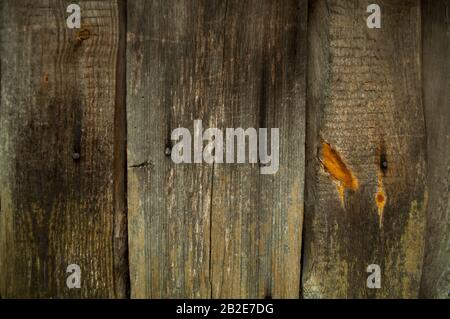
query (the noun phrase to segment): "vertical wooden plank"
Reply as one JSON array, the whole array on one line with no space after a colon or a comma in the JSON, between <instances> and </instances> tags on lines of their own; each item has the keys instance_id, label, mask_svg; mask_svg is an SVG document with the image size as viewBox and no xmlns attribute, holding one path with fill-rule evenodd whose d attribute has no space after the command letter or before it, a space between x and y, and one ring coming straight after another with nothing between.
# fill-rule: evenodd
<instances>
[{"instance_id":1,"label":"vertical wooden plank","mask_svg":"<svg viewBox=\"0 0 450 319\"><path fill-rule=\"evenodd\" d=\"M449 249L450 237L450 141L450 81L449 77L450 71L450 0L422 1L423 47L423 63L424 103L427 132L428 152L428 182L429 196L427 218L427 230L424 266L421 284L421 297L428 298L450 298L450 253Z\"/></svg>"},{"instance_id":2,"label":"vertical wooden plank","mask_svg":"<svg viewBox=\"0 0 450 319\"><path fill-rule=\"evenodd\" d=\"M421 47L420 4L417 0L377 1L382 10L382 29L369 29L366 24L368 0L313 1L310 10L308 31L309 35L308 106L306 197L304 233L305 246L302 279L303 296L307 298L320 297L370 298L375 297L417 297L422 266L425 218L424 205L426 201L425 180L425 132L421 93L420 51ZM367 266L376 263L381 267L381 289L370 289L366 287Z\"/></svg>"},{"instance_id":3,"label":"vertical wooden plank","mask_svg":"<svg viewBox=\"0 0 450 319\"><path fill-rule=\"evenodd\" d=\"M214 164L213 197L211 215L211 277L213 298L298 298L300 289L300 269L301 237L303 216L304 152L305 126L306 50L307 1L258 1L228 1L224 30L223 100L218 110L217 125L221 128L270 128L280 128L280 141L279 170L274 174L261 175L260 170L262 164Z\"/></svg>"},{"instance_id":4,"label":"vertical wooden plank","mask_svg":"<svg viewBox=\"0 0 450 319\"><path fill-rule=\"evenodd\" d=\"M133 297L249 297L279 296L296 297L299 293L303 174L305 59L306 1L283 1L280 5L270 1L155 1L129 1L128 18L128 174L131 283ZM202 119L203 128L280 127L281 133L280 171L274 176L260 176L258 165L205 164L175 165L170 158L171 132L178 127L186 127L192 132L194 119Z\"/></svg>"},{"instance_id":5,"label":"vertical wooden plank","mask_svg":"<svg viewBox=\"0 0 450 319\"><path fill-rule=\"evenodd\" d=\"M210 210L212 166L205 164L177 165L172 162L170 154L172 129L183 127L193 130L193 119L203 119L204 128L216 117L215 106L220 103L223 38L224 1L128 1L128 63L127 67L128 167L128 192L131 293L134 298L189 298L210 296L209 269Z\"/></svg>"},{"instance_id":6,"label":"vertical wooden plank","mask_svg":"<svg viewBox=\"0 0 450 319\"><path fill-rule=\"evenodd\" d=\"M118 241L115 235L122 232L114 228L114 221L121 220L113 208L123 195L113 192L120 175L114 173L114 141L116 132L114 128L119 21L117 1L77 1L82 10L82 28L70 30L66 25L66 8L72 2L42 0L38 1L2 1L0 23L1 44L0 165L0 290L2 297L38 298L61 297L125 297L124 285L118 281L126 277L116 278L114 270L120 259L115 250ZM68 289L66 267L75 263L81 267L81 289Z\"/></svg>"}]
</instances>

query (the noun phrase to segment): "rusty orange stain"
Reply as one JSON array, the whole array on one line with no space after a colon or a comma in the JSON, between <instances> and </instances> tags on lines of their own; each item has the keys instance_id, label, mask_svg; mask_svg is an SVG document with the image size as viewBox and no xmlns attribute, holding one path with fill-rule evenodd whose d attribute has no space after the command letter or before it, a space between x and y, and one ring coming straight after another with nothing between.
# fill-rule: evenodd
<instances>
[{"instance_id":1,"label":"rusty orange stain","mask_svg":"<svg viewBox=\"0 0 450 319\"><path fill-rule=\"evenodd\" d=\"M354 191L359 188L358 181L352 172L347 166L339 154L333 149L329 143L323 142L322 145L322 163L325 169L330 175L338 184L338 191L342 204L344 203L344 195L346 189L350 189Z\"/></svg>"},{"instance_id":2,"label":"rusty orange stain","mask_svg":"<svg viewBox=\"0 0 450 319\"><path fill-rule=\"evenodd\" d=\"M385 192L383 183L383 179L386 174L388 169L388 165L386 151L386 146L383 140L378 147L378 160L377 164L378 168L378 172L377 177L378 177L377 186L377 191L375 195L375 203L377 207L377 210L379 218L379 228L381 229L383 225L384 208L387 202L387 196Z\"/></svg>"},{"instance_id":3,"label":"rusty orange stain","mask_svg":"<svg viewBox=\"0 0 450 319\"><path fill-rule=\"evenodd\" d=\"M344 188L354 190L358 189L358 180L356 179L351 171L344 162L338 153L327 143L322 143L322 162L326 170L335 180L340 182Z\"/></svg>"},{"instance_id":4,"label":"rusty orange stain","mask_svg":"<svg viewBox=\"0 0 450 319\"><path fill-rule=\"evenodd\" d=\"M379 222L379 228L382 228L384 212L384 208L386 204L387 200L387 197L383 187L383 173L379 171L378 176L378 188L377 192L375 196L375 202L378 210Z\"/></svg>"},{"instance_id":5,"label":"rusty orange stain","mask_svg":"<svg viewBox=\"0 0 450 319\"><path fill-rule=\"evenodd\" d=\"M383 205L385 202L385 198L383 193L382 192L378 192L376 197L377 205Z\"/></svg>"}]
</instances>

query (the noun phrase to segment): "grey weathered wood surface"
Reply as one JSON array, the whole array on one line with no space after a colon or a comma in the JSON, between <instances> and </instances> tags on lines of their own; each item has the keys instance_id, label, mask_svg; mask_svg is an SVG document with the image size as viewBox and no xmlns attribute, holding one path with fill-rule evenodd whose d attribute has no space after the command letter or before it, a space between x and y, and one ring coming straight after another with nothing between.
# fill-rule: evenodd
<instances>
[{"instance_id":1,"label":"grey weathered wood surface","mask_svg":"<svg viewBox=\"0 0 450 319\"><path fill-rule=\"evenodd\" d=\"M253 127L280 128L280 169L275 175L261 175L258 165L215 165L213 179L213 199L211 213L212 228L211 265L212 297L293 298L299 296L300 274L301 236L303 215L305 108L307 1L228 1L224 28L223 102L218 110L218 127Z\"/></svg>"},{"instance_id":2,"label":"grey weathered wood surface","mask_svg":"<svg viewBox=\"0 0 450 319\"><path fill-rule=\"evenodd\" d=\"M421 55L420 2L415 0L377 1L382 9L382 29L368 29L366 24L368 0L312 1L310 8L308 31L309 46L307 116L307 157L302 285L304 297L352 298L379 297L418 297L423 255L426 193L425 188L425 131L421 91ZM345 190L342 202L337 187L339 183L324 169L323 144L328 142L357 180L360 186ZM366 267L371 264L379 264L382 272L382 289L367 289L366 284ZM381 218L375 198L381 189L380 200L386 200Z\"/></svg>"},{"instance_id":3,"label":"grey weathered wood surface","mask_svg":"<svg viewBox=\"0 0 450 319\"><path fill-rule=\"evenodd\" d=\"M422 6L423 50L423 84L425 115L427 131L427 148L428 186L429 194L427 216L427 230L425 256L420 296L426 298L450 298L450 292L450 92L450 1L446 0L423 1Z\"/></svg>"},{"instance_id":4,"label":"grey weathered wood surface","mask_svg":"<svg viewBox=\"0 0 450 319\"><path fill-rule=\"evenodd\" d=\"M53 297L125 297L126 291L126 259L122 242L124 233L122 218L125 212L114 209L123 206L122 194L115 192L124 181L124 173L113 171L126 159L115 148L115 107L121 100L116 94L116 86L120 23L117 1L77 1L82 7L82 29L69 30L66 25L68 1L1 1L0 18L1 96L0 113L0 293L3 298L20 297L48 298ZM66 285L66 267L73 262L81 267L82 288L69 290ZM123 129L118 136L123 138ZM81 158L73 157L77 152Z\"/></svg>"},{"instance_id":5,"label":"grey weathered wood surface","mask_svg":"<svg viewBox=\"0 0 450 319\"><path fill-rule=\"evenodd\" d=\"M129 1L128 6L128 162L128 197L132 297L299 297L300 259L303 195L306 34L306 1L174 1ZM203 128L250 127L280 127L281 133L280 171L274 176L261 176L257 164L205 164L175 165L165 153L173 129L183 126L193 131L193 119L203 119Z\"/></svg>"}]
</instances>

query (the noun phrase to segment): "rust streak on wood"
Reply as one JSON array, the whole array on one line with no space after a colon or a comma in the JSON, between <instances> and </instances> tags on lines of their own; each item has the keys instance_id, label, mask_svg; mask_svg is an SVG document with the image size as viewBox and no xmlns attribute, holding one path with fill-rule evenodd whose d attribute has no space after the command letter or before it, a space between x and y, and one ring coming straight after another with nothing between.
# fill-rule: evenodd
<instances>
[{"instance_id":1,"label":"rust streak on wood","mask_svg":"<svg viewBox=\"0 0 450 319\"><path fill-rule=\"evenodd\" d=\"M337 184L338 191L343 205L345 200L345 190L348 189L355 191L358 189L358 181L351 170L347 166L337 151L333 149L329 143L323 142L322 145L322 157L321 161L325 170L327 171Z\"/></svg>"}]
</instances>

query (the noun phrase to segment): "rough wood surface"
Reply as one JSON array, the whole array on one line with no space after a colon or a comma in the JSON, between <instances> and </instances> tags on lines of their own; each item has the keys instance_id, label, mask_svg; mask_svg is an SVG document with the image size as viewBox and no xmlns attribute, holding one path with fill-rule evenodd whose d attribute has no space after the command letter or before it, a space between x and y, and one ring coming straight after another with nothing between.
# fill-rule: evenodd
<instances>
[{"instance_id":1,"label":"rough wood surface","mask_svg":"<svg viewBox=\"0 0 450 319\"><path fill-rule=\"evenodd\" d=\"M417 0L377 1L382 9L382 29L369 29L366 24L366 8L371 2L363 0L312 1L309 14L308 37L309 45L307 117L307 160L302 287L304 297L352 298L393 297L418 297L423 255L426 193L425 188L425 131L421 92L420 55L421 51L420 4ZM367 268L371 263L381 266L381 289L366 288Z\"/></svg>"},{"instance_id":2,"label":"rough wood surface","mask_svg":"<svg viewBox=\"0 0 450 319\"><path fill-rule=\"evenodd\" d=\"M128 166L130 257L132 297L299 297L300 257L303 197L305 72L306 52L306 1L284 1L280 3L268 1L131 1L128 6ZM275 175L260 176L258 164L174 164L166 154L172 129L184 126L193 132L193 119L202 119L204 128L279 127L281 131L280 171Z\"/></svg>"},{"instance_id":3,"label":"rough wood surface","mask_svg":"<svg viewBox=\"0 0 450 319\"><path fill-rule=\"evenodd\" d=\"M449 138L450 0L375 0L381 7L381 29L368 29L366 24L368 0L310 0L248 0L81 0L82 28L71 30L66 26L68 0L0 0L0 298L26 298L129 297L140 298L312 298L316 297L377 298L448 298L450 289L450 157ZM280 165L276 175L260 175L264 163L231 164L174 164L171 159L171 132L181 126L193 133L193 121L199 119L206 128L280 128ZM367 266L374 263L381 266L381 289L366 288ZM81 289L67 289L67 265L74 263L81 267Z\"/></svg>"},{"instance_id":4,"label":"rough wood surface","mask_svg":"<svg viewBox=\"0 0 450 319\"><path fill-rule=\"evenodd\" d=\"M1 89L0 120L0 291L2 297L125 297L126 278L117 266L123 263L114 249L121 239L112 239L117 234L123 234L123 230L115 229L114 223L123 224L123 219L114 215L114 207L119 207L121 194L114 193L114 186L124 175L114 173L114 128L119 22L117 1L77 1L82 9L82 28L70 30L66 25L68 1L1 1L0 22ZM73 262L81 267L81 289L68 289L66 285L66 267ZM123 252L123 245L117 250Z\"/></svg>"},{"instance_id":5,"label":"rough wood surface","mask_svg":"<svg viewBox=\"0 0 450 319\"><path fill-rule=\"evenodd\" d=\"M438 0L438 1L422 1L423 49L423 84L425 115L426 120L428 153L427 161L428 167L428 181L429 197L427 215L427 230L425 256L420 296L427 298L450 298L450 145L450 27L450 0Z\"/></svg>"},{"instance_id":6,"label":"rough wood surface","mask_svg":"<svg viewBox=\"0 0 450 319\"><path fill-rule=\"evenodd\" d=\"M225 40L223 74L223 103L218 110L218 127L255 127L280 128L280 169L275 175L261 175L259 165L214 165L213 198L211 214L212 228L212 260L211 278L213 285L212 297L217 298L232 297L271 298L293 298L299 296L301 239L303 212L305 104L307 1L228 1L224 32Z\"/></svg>"}]
</instances>

